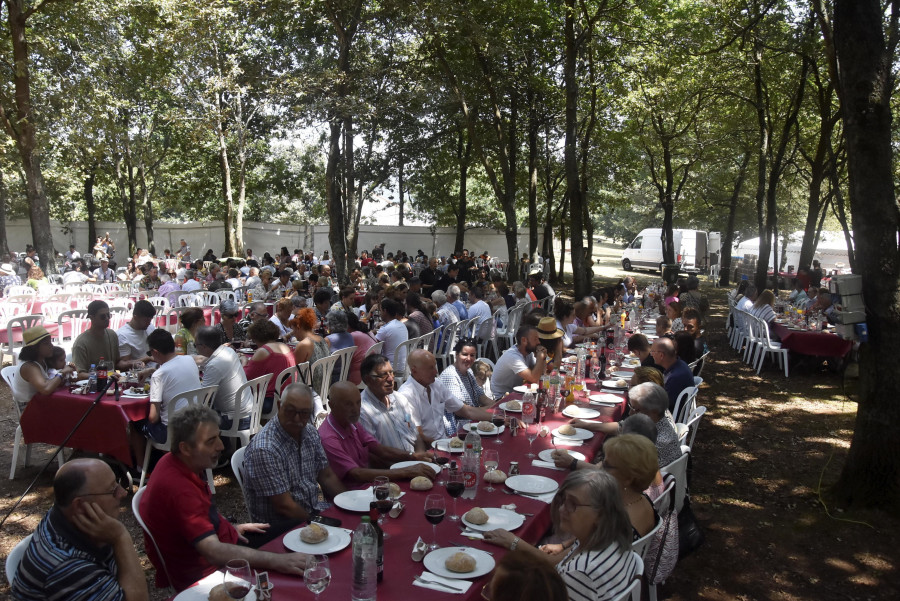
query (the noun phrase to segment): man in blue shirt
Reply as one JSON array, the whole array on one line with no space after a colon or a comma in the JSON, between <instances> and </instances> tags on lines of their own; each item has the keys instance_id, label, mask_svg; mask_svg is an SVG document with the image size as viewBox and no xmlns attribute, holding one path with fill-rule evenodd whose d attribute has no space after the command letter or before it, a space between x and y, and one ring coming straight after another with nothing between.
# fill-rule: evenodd
<instances>
[{"instance_id":1,"label":"man in blue shirt","mask_svg":"<svg viewBox=\"0 0 900 601\"><path fill-rule=\"evenodd\" d=\"M669 410L674 412L676 402L679 394L686 388L694 386L693 374L687 364L678 357L674 341L670 338L663 336L654 341L651 347L651 354L656 364L664 369L664 387L669 397Z\"/></svg>"}]
</instances>

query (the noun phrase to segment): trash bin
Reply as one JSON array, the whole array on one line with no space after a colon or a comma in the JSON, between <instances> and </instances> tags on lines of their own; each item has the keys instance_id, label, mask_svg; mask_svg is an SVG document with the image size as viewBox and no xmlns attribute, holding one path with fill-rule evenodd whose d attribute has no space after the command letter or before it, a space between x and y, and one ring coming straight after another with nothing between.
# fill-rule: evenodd
<instances>
[{"instance_id":1,"label":"trash bin","mask_svg":"<svg viewBox=\"0 0 900 601\"><path fill-rule=\"evenodd\" d=\"M672 284L676 282L680 269L680 264L665 264L663 268L663 280L668 284Z\"/></svg>"}]
</instances>

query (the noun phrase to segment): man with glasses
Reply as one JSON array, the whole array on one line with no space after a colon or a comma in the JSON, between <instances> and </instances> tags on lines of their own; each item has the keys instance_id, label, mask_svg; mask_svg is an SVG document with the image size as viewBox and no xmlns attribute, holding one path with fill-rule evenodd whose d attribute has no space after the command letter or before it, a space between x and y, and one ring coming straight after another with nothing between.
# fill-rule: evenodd
<instances>
[{"instance_id":1,"label":"man with glasses","mask_svg":"<svg viewBox=\"0 0 900 601\"><path fill-rule=\"evenodd\" d=\"M373 354L364 358L359 370L366 388L361 392L361 406L360 421L367 431L373 435L381 444L402 449L408 452L419 452L427 450L424 441L412 425L411 416L397 406L394 388L394 373L390 361L381 354Z\"/></svg>"},{"instance_id":2,"label":"man with glasses","mask_svg":"<svg viewBox=\"0 0 900 601\"><path fill-rule=\"evenodd\" d=\"M106 302L99 300L94 300L87 306L87 316L91 323L90 327L76 338L72 350L72 356L78 372L78 379L85 379L89 377L91 364L98 365L102 357L112 365L117 365L120 361L118 336L114 330L109 329L110 317L110 309Z\"/></svg>"},{"instance_id":3,"label":"man with glasses","mask_svg":"<svg viewBox=\"0 0 900 601\"><path fill-rule=\"evenodd\" d=\"M250 310L245 318L238 323L245 332L255 322L260 319L268 319L269 317L265 303L260 301L251 303Z\"/></svg>"},{"instance_id":4,"label":"man with glasses","mask_svg":"<svg viewBox=\"0 0 900 601\"><path fill-rule=\"evenodd\" d=\"M656 364L663 368L664 378L664 387L669 397L669 410L674 411L676 401L680 393L686 388L694 386L693 374L687 364L678 357L674 341L667 337L661 337L654 341L651 347L651 352Z\"/></svg>"},{"instance_id":5,"label":"man with glasses","mask_svg":"<svg viewBox=\"0 0 900 601\"><path fill-rule=\"evenodd\" d=\"M294 383L285 388L280 398L277 415L252 439L245 452L244 461L246 499L252 520L261 522L276 523L291 520L307 520L330 506L328 502L319 500L319 485L328 500L346 489L331 468L317 431L310 422L313 412L312 390L304 384Z\"/></svg>"},{"instance_id":6,"label":"man with glasses","mask_svg":"<svg viewBox=\"0 0 900 601\"><path fill-rule=\"evenodd\" d=\"M13 599L25 601L42 601L65 598L145 600L149 598L145 577L132 539L127 529L118 519L119 508L127 493L118 483L114 473L106 463L92 457L70 460L57 471L53 483L55 502L38 526L18 568L11 588Z\"/></svg>"}]
</instances>

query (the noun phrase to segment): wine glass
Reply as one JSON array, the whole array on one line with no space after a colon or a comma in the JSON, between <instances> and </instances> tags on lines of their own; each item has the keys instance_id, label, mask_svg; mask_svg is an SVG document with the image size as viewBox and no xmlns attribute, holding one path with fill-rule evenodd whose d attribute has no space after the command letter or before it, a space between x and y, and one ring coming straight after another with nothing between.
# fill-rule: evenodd
<instances>
[{"instance_id":1,"label":"wine glass","mask_svg":"<svg viewBox=\"0 0 900 601\"><path fill-rule=\"evenodd\" d=\"M236 600L242 600L250 593L253 587L252 580L251 569L248 561L244 559L235 559L227 561L225 568L224 581L223 583L225 590L229 597Z\"/></svg>"},{"instance_id":2,"label":"wine glass","mask_svg":"<svg viewBox=\"0 0 900 601\"><path fill-rule=\"evenodd\" d=\"M537 456L532 452L532 445L538 434L539 426L540 425L529 422L526 422L526 436L528 440L529 444L529 452L527 455L528 458L533 458Z\"/></svg>"},{"instance_id":3,"label":"wine glass","mask_svg":"<svg viewBox=\"0 0 900 601\"><path fill-rule=\"evenodd\" d=\"M437 542L436 527L443 519L446 511L444 497L439 494L429 494L426 499L425 506L425 517L433 525L433 542L426 548L430 552L440 548Z\"/></svg>"},{"instance_id":4,"label":"wine glass","mask_svg":"<svg viewBox=\"0 0 900 601\"><path fill-rule=\"evenodd\" d=\"M373 490L376 501L376 507L379 513L378 524L383 531L384 515L389 512L393 504L390 498L390 484L388 476L379 476L374 479ZM385 539L387 537L385 532Z\"/></svg>"},{"instance_id":5,"label":"wine glass","mask_svg":"<svg viewBox=\"0 0 900 601\"><path fill-rule=\"evenodd\" d=\"M506 413L504 409L498 406L495 410L493 415L492 420L493 425L499 429L501 427L506 424ZM494 442L497 444L504 444L498 432L498 434L495 438Z\"/></svg>"},{"instance_id":6,"label":"wine glass","mask_svg":"<svg viewBox=\"0 0 900 601\"><path fill-rule=\"evenodd\" d=\"M439 441L434 444L434 463L435 463L442 467L437 484L441 486L446 484L444 473L446 464L448 464L450 460L449 456L450 454L450 438L445 441ZM446 452L447 456L442 455L441 452ZM442 448L443 444L446 444L446 449Z\"/></svg>"},{"instance_id":7,"label":"wine glass","mask_svg":"<svg viewBox=\"0 0 900 601\"><path fill-rule=\"evenodd\" d=\"M458 470L450 470L449 475L448 473L446 488L448 493L453 499L453 514L448 518L452 521L457 521L461 518L457 514L457 498L461 496L465 489L465 486L462 473Z\"/></svg>"},{"instance_id":8,"label":"wine glass","mask_svg":"<svg viewBox=\"0 0 900 601\"><path fill-rule=\"evenodd\" d=\"M499 467L499 452L494 449L487 449L483 451L483 458L484 466L488 473L491 473ZM490 480L485 490L491 492L495 491Z\"/></svg>"},{"instance_id":9,"label":"wine glass","mask_svg":"<svg viewBox=\"0 0 900 601\"><path fill-rule=\"evenodd\" d=\"M315 599L318 600L320 593L324 591L329 585L331 580L331 574L329 562L327 555L310 555L307 561L306 567L304 571L304 579L307 589L311 592L315 594Z\"/></svg>"}]
</instances>

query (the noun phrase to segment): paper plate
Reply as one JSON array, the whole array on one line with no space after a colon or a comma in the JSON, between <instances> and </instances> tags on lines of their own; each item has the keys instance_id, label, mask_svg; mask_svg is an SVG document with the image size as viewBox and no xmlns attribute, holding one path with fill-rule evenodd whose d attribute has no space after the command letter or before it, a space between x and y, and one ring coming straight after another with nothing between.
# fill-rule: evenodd
<instances>
[{"instance_id":1,"label":"paper plate","mask_svg":"<svg viewBox=\"0 0 900 601\"><path fill-rule=\"evenodd\" d=\"M464 514L461 521L467 526L473 530L480 531L487 531L495 529L502 529L512 531L520 527L524 522L525 516L512 511L500 508L482 508L488 516L488 521L484 524L479 525L468 521Z\"/></svg>"},{"instance_id":2,"label":"paper plate","mask_svg":"<svg viewBox=\"0 0 900 601\"><path fill-rule=\"evenodd\" d=\"M469 547L445 547L434 550L424 557L424 565L427 570L439 576L454 579L463 579L476 578L484 575L493 570L495 562L492 556L481 550ZM476 565L473 571L465 573L452 572L445 567L445 561L457 552L464 552L475 559Z\"/></svg>"},{"instance_id":3,"label":"paper plate","mask_svg":"<svg viewBox=\"0 0 900 601\"><path fill-rule=\"evenodd\" d=\"M329 531L329 536L322 543L312 544L303 542L300 538L300 528L287 533L284 538L283 543L286 548L292 551L313 554L330 554L341 550L347 547L351 541L351 537L349 532L342 528L329 526L324 524L317 524Z\"/></svg>"},{"instance_id":4,"label":"paper plate","mask_svg":"<svg viewBox=\"0 0 900 601\"><path fill-rule=\"evenodd\" d=\"M554 450L558 450L566 452L573 458L577 459L581 461L585 461L586 459L585 455L577 451L566 449L545 449L539 453L538 456L541 460L549 462L554 462L552 455Z\"/></svg>"},{"instance_id":5,"label":"paper plate","mask_svg":"<svg viewBox=\"0 0 900 601\"><path fill-rule=\"evenodd\" d=\"M583 419L590 419L601 416L600 412L594 409L578 407L577 405L570 405L565 408L562 413L569 417Z\"/></svg>"},{"instance_id":6,"label":"paper plate","mask_svg":"<svg viewBox=\"0 0 900 601\"><path fill-rule=\"evenodd\" d=\"M594 433L588 430L579 428L575 428L575 434L569 435L559 433L559 428L555 428L552 432L554 436L564 440L588 440L593 437Z\"/></svg>"},{"instance_id":7,"label":"paper plate","mask_svg":"<svg viewBox=\"0 0 900 601\"><path fill-rule=\"evenodd\" d=\"M544 494L552 492L558 489L558 483L554 480L548 477L533 475L518 475L507 478L505 482L506 486L515 491L530 494Z\"/></svg>"}]
</instances>

